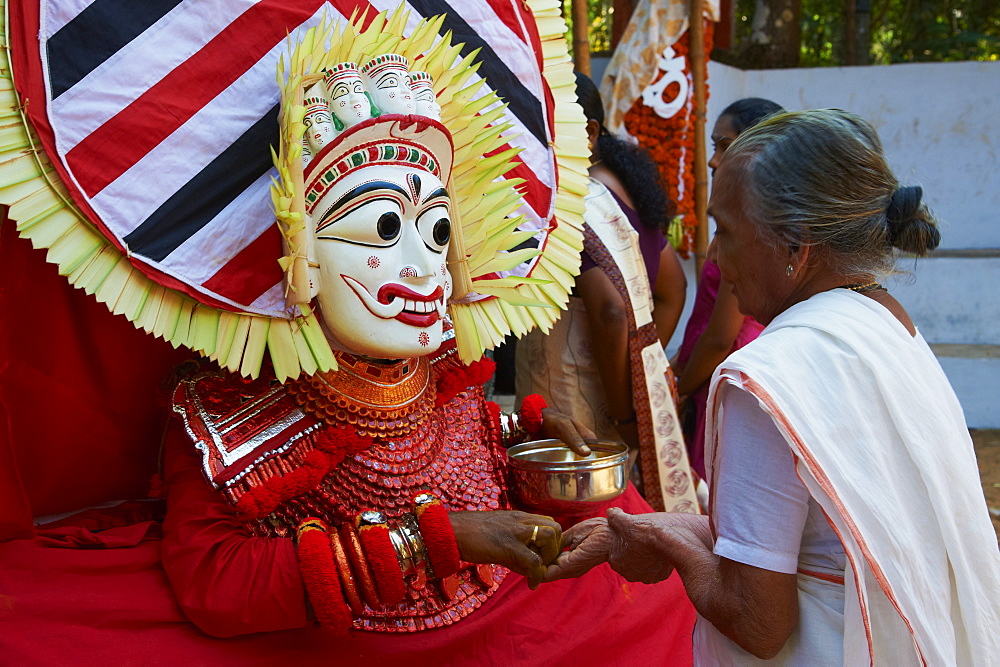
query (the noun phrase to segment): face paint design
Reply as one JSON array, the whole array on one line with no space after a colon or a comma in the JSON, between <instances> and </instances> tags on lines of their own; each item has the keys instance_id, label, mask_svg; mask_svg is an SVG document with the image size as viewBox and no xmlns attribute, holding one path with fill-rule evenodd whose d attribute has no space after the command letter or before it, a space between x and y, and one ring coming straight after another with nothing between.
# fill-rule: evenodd
<instances>
[{"instance_id":1,"label":"face paint design","mask_svg":"<svg viewBox=\"0 0 1000 667\"><path fill-rule=\"evenodd\" d=\"M345 61L326 71L323 79L330 102L330 107L335 117L343 124L344 128L350 127L372 117L373 113L371 102L367 94L356 64Z\"/></svg>"},{"instance_id":2,"label":"face paint design","mask_svg":"<svg viewBox=\"0 0 1000 667\"><path fill-rule=\"evenodd\" d=\"M305 108L305 114L303 118L303 123L305 127L304 135L313 155L317 154L322 148L333 139L336 133L331 113L324 95L317 84L308 91L304 100Z\"/></svg>"},{"instance_id":3,"label":"face paint design","mask_svg":"<svg viewBox=\"0 0 1000 667\"><path fill-rule=\"evenodd\" d=\"M322 195L311 212L316 228L315 252L322 284L317 300L324 327L337 346L350 352L386 360L425 355L441 346L442 322L451 289L450 275L442 270L450 239L450 198L442 182L431 174L401 165L376 164L347 174Z\"/></svg>"},{"instance_id":4,"label":"face paint design","mask_svg":"<svg viewBox=\"0 0 1000 667\"><path fill-rule=\"evenodd\" d=\"M361 74L376 106L384 113L403 114L412 114L416 111L408 71L408 63L405 57L391 53L378 56L361 67Z\"/></svg>"},{"instance_id":5,"label":"face paint design","mask_svg":"<svg viewBox=\"0 0 1000 667\"><path fill-rule=\"evenodd\" d=\"M410 73L410 85L413 93L416 111L417 114L431 118L440 121L441 107L437 102L435 94L432 87L432 78L428 73L418 71Z\"/></svg>"}]
</instances>

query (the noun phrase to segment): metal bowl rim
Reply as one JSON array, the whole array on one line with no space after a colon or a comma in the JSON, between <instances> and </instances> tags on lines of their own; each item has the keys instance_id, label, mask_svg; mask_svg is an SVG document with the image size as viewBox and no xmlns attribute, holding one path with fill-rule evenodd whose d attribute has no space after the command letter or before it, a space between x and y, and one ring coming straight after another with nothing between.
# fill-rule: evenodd
<instances>
[{"instance_id":1,"label":"metal bowl rim","mask_svg":"<svg viewBox=\"0 0 1000 667\"><path fill-rule=\"evenodd\" d=\"M591 439L583 440L593 450L610 453L609 455L591 460L565 461L558 462L544 461L535 461L519 458L519 454L547 449L568 449L564 443L557 439L547 439L527 442L512 446L507 450L508 462L512 467L525 471L559 473L592 471L617 467L624 464L628 457L628 447L623 443L609 440Z\"/></svg>"}]
</instances>

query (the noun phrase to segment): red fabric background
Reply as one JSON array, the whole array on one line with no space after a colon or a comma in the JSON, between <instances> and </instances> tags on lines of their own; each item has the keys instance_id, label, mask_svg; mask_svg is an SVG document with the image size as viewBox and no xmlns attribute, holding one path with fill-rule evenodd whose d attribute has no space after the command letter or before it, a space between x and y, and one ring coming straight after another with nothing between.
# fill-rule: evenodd
<instances>
[{"instance_id":1,"label":"red fabric background","mask_svg":"<svg viewBox=\"0 0 1000 667\"><path fill-rule=\"evenodd\" d=\"M72 288L30 243L18 237L12 222L5 217L0 227L0 312L4 313L0 329L0 541L31 534L31 517L73 510L106 501L147 496L150 478L156 470L162 431L168 416L161 386L175 364L192 355L138 330L122 316L114 316L91 296Z\"/></svg>"}]
</instances>

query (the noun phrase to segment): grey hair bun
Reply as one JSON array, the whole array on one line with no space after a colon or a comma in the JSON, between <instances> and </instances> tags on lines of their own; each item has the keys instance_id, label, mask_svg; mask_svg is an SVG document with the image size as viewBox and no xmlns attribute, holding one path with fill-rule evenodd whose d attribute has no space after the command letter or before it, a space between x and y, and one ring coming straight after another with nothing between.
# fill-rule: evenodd
<instances>
[{"instance_id":1,"label":"grey hair bun","mask_svg":"<svg viewBox=\"0 0 1000 667\"><path fill-rule=\"evenodd\" d=\"M921 186L906 186L897 188L892 195L886 211L887 232L889 243L895 248L921 256L937 247L940 242L940 233L926 207L921 203L922 191Z\"/></svg>"}]
</instances>

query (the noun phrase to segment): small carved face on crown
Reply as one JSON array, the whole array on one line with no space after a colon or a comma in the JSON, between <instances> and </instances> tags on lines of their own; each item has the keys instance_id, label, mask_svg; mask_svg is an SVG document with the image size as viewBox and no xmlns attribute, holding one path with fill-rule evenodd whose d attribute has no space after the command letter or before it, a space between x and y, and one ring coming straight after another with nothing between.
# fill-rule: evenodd
<instances>
[{"instance_id":1,"label":"small carved face on crown","mask_svg":"<svg viewBox=\"0 0 1000 667\"><path fill-rule=\"evenodd\" d=\"M303 118L304 134L312 153L317 153L328 143L333 139L336 133L332 115L321 90L317 90L318 86L313 86L305 99L305 113ZM320 93L315 95L309 93Z\"/></svg>"},{"instance_id":2,"label":"small carved face on crown","mask_svg":"<svg viewBox=\"0 0 1000 667\"><path fill-rule=\"evenodd\" d=\"M372 117L373 113L372 106L356 64L348 62L343 62L326 71L324 78L324 82L330 102L330 107L334 115L342 122L345 127L350 127Z\"/></svg>"},{"instance_id":3,"label":"small carved face on crown","mask_svg":"<svg viewBox=\"0 0 1000 667\"><path fill-rule=\"evenodd\" d=\"M451 231L451 198L439 176L409 165L375 163L349 172L331 185L310 211L315 228L315 258L319 265L320 289L317 298L320 314L329 339L347 352L385 359L424 356L438 349L442 340L442 319L453 287L446 263Z\"/></svg>"},{"instance_id":4,"label":"small carved face on crown","mask_svg":"<svg viewBox=\"0 0 1000 667\"><path fill-rule=\"evenodd\" d=\"M378 56L367 63L361 69L361 74L367 85L367 89L372 96L375 104L381 112L397 114L411 114L416 111L408 71L408 63L405 57L391 53Z\"/></svg>"},{"instance_id":5,"label":"small carved face on crown","mask_svg":"<svg viewBox=\"0 0 1000 667\"><path fill-rule=\"evenodd\" d=\"M433 85L432 78L428 73L418 71L410 73L410 84L414 98L416 113L423 116L429 117L435 120L440 120L441 114L441 108L437 101L432 85Z\"/></svg>"}]
</instances>

